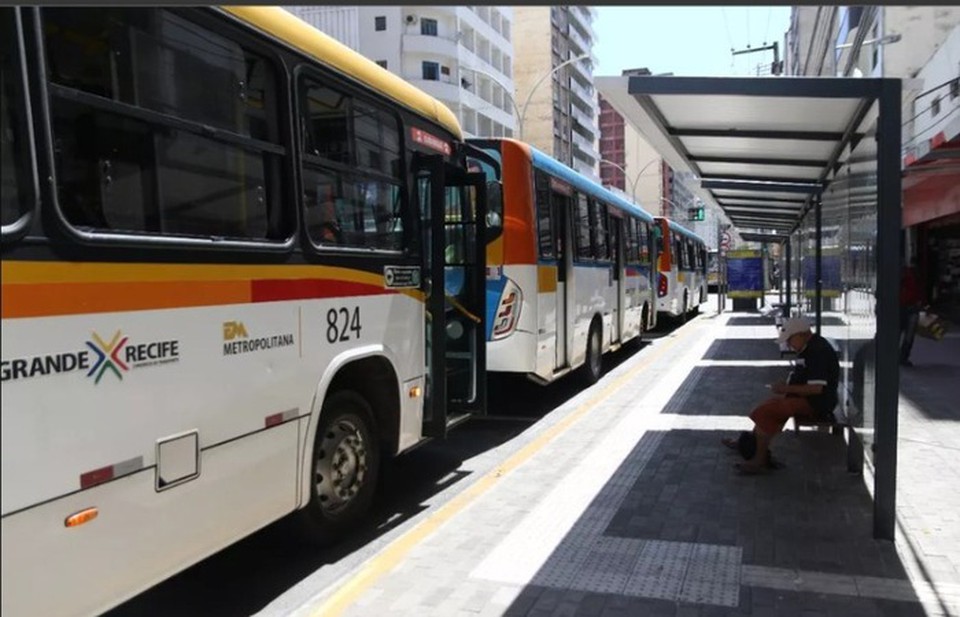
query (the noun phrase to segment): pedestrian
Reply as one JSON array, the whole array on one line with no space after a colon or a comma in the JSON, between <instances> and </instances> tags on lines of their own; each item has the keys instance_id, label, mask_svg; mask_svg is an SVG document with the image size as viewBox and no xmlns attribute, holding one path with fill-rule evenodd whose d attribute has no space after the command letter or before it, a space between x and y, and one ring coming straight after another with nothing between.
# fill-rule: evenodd
<instances>
[{"instance_id":1,"label":"pedestrian","mask_svg":"<svg viewBox=\"0 0 960 617\"><path fill-rule=\"evenodd\" d=\"M899 303L900 307L900 346L899 361L900 365L909 367L914 365L909 359L914 341L922 302L922 298L913 266L905 266L901 272Z\"/></svg>"},{"instance_id":2,"label":"pedestrian","mask_svg":"<svg viewBox=\"0 0 960 617\"><path fill-rule=\"evenodd\" d=\"M737 465L743 474L755 474L765 472L770 466L770 444L790 418L795 417L834 421L833 411L838 402L837 391L840 371L838 356L828 341L819 335L811 332L809 323L804 318L790 318L785 324L779 336L780 344L785 343L797 353L794 369L787 382L778 382L769 386L775 395L757 406L749 415L754 424L753 432L756 442L755 452L750 459ZM737 439L723 439L724 445L733 449L738 449Z\"/></svg>"}]
</instances>

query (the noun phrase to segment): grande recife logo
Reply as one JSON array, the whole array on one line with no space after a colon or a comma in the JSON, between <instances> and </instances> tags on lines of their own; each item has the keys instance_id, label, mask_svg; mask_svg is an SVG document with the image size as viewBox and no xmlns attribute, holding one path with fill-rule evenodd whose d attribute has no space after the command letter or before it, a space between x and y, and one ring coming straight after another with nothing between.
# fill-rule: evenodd
<instances>
[{"instance_id":1,"label":"grande recife logo","mask_svg":"<svg viewBox=\"0 0 960 617\"><path fill-rule=\"evenodd\" d=\"M121 371L125 372L129 370L129 366L120 359L119 355L129 338L123 336L119 329L109 343L105 343L95 331L93 335L93 342L89 341L85 344L98 356L96 362L87 374L87 378L95 375L95 384L99 384L104 373L109 369L122 381L123 375Z\"/></svg>"},{"instance_id":2,"label":"grande recife logo","mask_svg":"<svg viewBox=\"0 0 960 617\"><path fill-rule=\"evenodd\" d=\"M178 340L164 340L141 343L133 341L120 330L116 330L108 340L95 331L91 335L91 339L85 342L85 349L26 357L0 360L0 381L4 382L84 371L94 384L99 384L106 374L111 373L121 382L129 370L178 362L180 357Z\"/></svg>"}]
</instances>

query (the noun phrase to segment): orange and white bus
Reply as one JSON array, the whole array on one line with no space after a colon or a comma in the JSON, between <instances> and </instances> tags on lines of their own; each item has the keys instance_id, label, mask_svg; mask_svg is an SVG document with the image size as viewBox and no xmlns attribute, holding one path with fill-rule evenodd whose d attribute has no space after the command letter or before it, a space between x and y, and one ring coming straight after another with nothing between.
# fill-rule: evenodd
<instances>
[{"instance_id":1,"label":"orange and white bus","mask_svg":"<svg viewBox=\"0 0 960 617\"><path fill-rule=\"evenodd\" d=\"M309 538L334 542L364 513L376 489L380 461L437 436L484 405L484 176L467 173L467 148L454 115L437 101L279 8L130 8L9 7L0 9L2 89L2 573L3 615L96 615L283 516L295 512Z\"/></svg>"},{"instance_id":2,"label":"orange and white bus","mask_svg":"<svg viewBox=\"0 0 960 617\"><path fill-rule=\"evenodd\" d=\"M491 198L487 243L487 368L492 372L522 374L539 383L548 383L581 367L589 384L600 378L603 354L628 342L639 340L643 332L655 325L655 299L653 295L653 217L639 207L525 143L509 139L485 140L468 140L495 159L503 169L501 210Z\"/></svg>"},{"instance_id":3,"label":"orange and white bus","mask_svg":"<svg viewBox=\"0 0 960 617\"><path fill-rule=\"evenodd\" d=\"M675 222L663 217L656 217L656 226L655 233L658 252L657 269L658 273L656 286L657 294L657 312L663 316L685 319L690 313L699 311L699 305L707 301L707 254L705 242L697 235Z\"/></svg>"}]
</instances>

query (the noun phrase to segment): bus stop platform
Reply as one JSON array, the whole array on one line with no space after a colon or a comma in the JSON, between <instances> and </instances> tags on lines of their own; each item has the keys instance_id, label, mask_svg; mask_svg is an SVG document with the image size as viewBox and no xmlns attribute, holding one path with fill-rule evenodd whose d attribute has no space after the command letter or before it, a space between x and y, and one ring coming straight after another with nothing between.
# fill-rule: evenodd
<instances>
[{"instance_id":1,"label":"bus stop platform","mask_svg":"<svg viewBox=\"0 0 960 617\"><path fill-rule=\"evenodd\" d=\"M303 583L260 614L347 616L681 616L960 615L960 346L955 333L939 342L917 339L910 368L901 370L896 541L876 540L871 533L872 483L869 456L862 474L847 472L844 437L814 430L793 433L791 422L772 447L783 468L758 476L741 476L735 467L740 455L720 445L721 437L752 427L746 413L770 394L763 384L783 378L789 369L776 344L773 318L756 313L705 313L625 358L593 387L579 393L517 437L470 462L472 476L454 497L425 511L394 532L376 553L321 588Z\"/></svg>"}]
</instances>

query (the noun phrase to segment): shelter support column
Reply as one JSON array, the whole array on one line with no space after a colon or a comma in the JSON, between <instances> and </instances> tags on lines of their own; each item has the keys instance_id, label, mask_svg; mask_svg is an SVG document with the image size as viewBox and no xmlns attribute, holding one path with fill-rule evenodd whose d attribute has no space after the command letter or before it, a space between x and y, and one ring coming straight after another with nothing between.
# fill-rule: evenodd
<instances>
[{"instance_id":1,"label":"shelter support column","mask_svg":"<svg viewBox=\"0 0 960 617\"><path fill-rule=\"evenodd\" d=\"M877 262L876 317L876 369L875 410L876 438L875 442L874 538L894 540L896 523L896 492L898 429L899 358L898 351L899 336L900 234L902 212L901 203L901 80L885 79L880 87L880 115L877 134L878 146Z\"/></svg>"},{"instance_id":2,"label":"shelter support column","mask_svg":"<svg viewBox=\"0 0 960 617\"><path fill-rule=\"evenodd\" d=\"M821 335L822 317L822 208L822 195L818 194L815 201L815 323L817 335Z\"/></svg>"},{"instance_id":3,"label":"shelter support column","mask_svg":"<svg viewBox=\"0 0 960 617\"><path fill-rule=\"evenodd\" d=\"M788 236L785 243L785 252L786 256L785 263L785 275L786 295L785 312L784 317L788 318L791 314L792 294L792 259L791 240Z\"/></svg>"}]
</instances>

